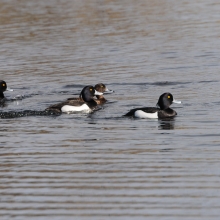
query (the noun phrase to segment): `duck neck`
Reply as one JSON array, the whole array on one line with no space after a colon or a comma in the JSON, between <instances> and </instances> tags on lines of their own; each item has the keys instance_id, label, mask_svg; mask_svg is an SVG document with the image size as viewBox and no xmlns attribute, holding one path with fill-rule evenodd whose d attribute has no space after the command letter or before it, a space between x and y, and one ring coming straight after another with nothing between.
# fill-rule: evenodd
<instances>
[{"instance_id":1,"label":"duck neck","mask_svg":"<svg viewBox=\"0 0 220 220\"><path fill-rule=\"evenodd\" d=\"M0 98L3 99L5 97L3 93L4 92L0 92Z\"/></svg>"},{"instance_id":2,"label":"duck neck","mask_svg":"<svg viewBox=\"0 0 220 220\"><path fill-rule=\"evenodd\" d=\"M106 100L103 95L96 95L96 97L99 101L100 100L106 101Z\"/></svg>"},{"instance_id":3,"label":"duck neck","mask_svg":"<svg viewBox=\"0 0 220 220\"><path fill-rule=\"evenodd\" d=\"M87 100L86 104L90 107L88 108L92 108L96 106L97 106L97 104L94 99L93 99L88 102Z\"/></svg>"},{"instance_id":4,"label":"duck neck","mask_svg":"<svg viewBox=\"0 0 220 220\"><path fill-rule=\"evenodd\" d=\"M169 108L169 107L166 106L162 104L157 103L157 107L158 106L160 110L165 110Z\"/></svg>"}]
</instances>

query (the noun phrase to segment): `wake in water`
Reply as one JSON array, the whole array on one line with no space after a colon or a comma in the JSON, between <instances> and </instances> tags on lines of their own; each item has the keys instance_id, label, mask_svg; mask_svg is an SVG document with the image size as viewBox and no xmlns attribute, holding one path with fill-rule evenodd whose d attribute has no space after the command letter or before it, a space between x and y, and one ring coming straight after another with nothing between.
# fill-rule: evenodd
<instances>
[{"instance_id":1,"label":"wake in water","mask_svg":"<svg viewBox=\"0 0 220 220\"><path fill-rule=\"evenodd\" d=\"M21 117L32 116L58 116L62 114L60 113L59 113L52 111L45 111L47 110L41 111L25 110L24 111L20 111L16 112L15 111L3 112L1 110L0 114L0 118L6 118L4 119L13 118Z\"/></svg>"}]
</instances>

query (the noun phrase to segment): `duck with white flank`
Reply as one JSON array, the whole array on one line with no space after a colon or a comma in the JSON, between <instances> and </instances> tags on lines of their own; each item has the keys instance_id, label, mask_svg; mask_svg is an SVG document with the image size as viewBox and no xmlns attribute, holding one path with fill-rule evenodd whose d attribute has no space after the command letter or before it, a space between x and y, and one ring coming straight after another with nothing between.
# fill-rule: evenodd
<instances>
[{"instance_id":1,"label":"duck with white flank","mask_svg":"<svg viewBox=\"0 0 220 220\"><path fill-rule=\"evenodd\" d=\"M172 118L176 116L178 114L173 109L169 108L172 103L180 104L182 102L180 101L174 100L173 95L170 93L163 93L159 98L157 105L159 107L148 107L136 108L131 110L126 114L123 116L127 116L141 118L153 118L157 119L157 118L161 119L166 118Z\"/></svg>"},{"instance_id":2,"label":"duck with white flank","mask_svg":"<svg viewBox=\"0 0 220 220\"><path fill-rule=\"evenodd\" d=\"M96 109L97 105L93 97L96 95L103 95L103 93L96 91L94 87L89 85L90 86L85 86L81 92L80 97L81 95L82 100L79 99L77 100L70 99L65 101L64 102L52 105L45 110L47 111L53 111L66 113L77 112L84 112L88 113Z\"/></svg>"}]
</instances>

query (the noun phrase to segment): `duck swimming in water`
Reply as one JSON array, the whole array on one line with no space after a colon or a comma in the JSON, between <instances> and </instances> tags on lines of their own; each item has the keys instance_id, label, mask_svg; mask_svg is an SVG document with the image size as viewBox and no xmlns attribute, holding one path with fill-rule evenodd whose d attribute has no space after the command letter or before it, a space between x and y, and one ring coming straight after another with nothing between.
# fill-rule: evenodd
<instances>
[{"instance_id":1,"label":"duck swimming in water","mask_svg":"<svg viewBox=\"0 0 220 220\"><path fill-rule=\"evenodd\" d=\"M101 95L96 95L96 98L98 98L93 100L99 105L102 105L103 104L107 101L103 95L103 94L107 93L111 93L115 92L113 90L109 90L106 86L106 85L102 83L97 83L99 84L96 84L94 88L95 88L95 90L101 93L104 93ZM72 97L74 98L69 98L66 100L79 100L83 101L81 94L81 92L78 98Z\"/></svg>"},{"instance_id":2,"label":"duck swimming in water","mask_svg":"<svg viewBox=\"0 0 220 220\"><path fill-rule=\"evenodd\" d=\"M131 110L126 114L123 116L127 116L141 118L157 118L161 119L166 118L172 118L176 116L178 114L173 109L169 108L172 103L176 103L180 105L181 101L174 100L173 95L170 93L163 93L159 98L157 105L159 107L148 107L136 108Z\"/></svg>"},{"instance_id":3,"label":"duck swimming in water","mask_svg":"<svg viewBox=\"0 0 220 220\"><path fill-rule=\"evenodd\" d=\"M115 92L113 90L109 90L106 86L105 84L101 83L95 85L95 90L102 93L111 93ZM103 95L96 95L96 98L98 99L95 99L96 103L100 105L104 104L107 100L105 99Z\"/></svg>"},{"instance_id":4,"label":"duck swimming in water","mask_svg":"<svg viewBox=\"0 0 220 220\"><path fill-rule=\"evenodd\" d=\"M66 113L77 112L86 112L88 113L96 109L97 105L93 98L96 95L103 95L103 93L96 91L94 87L89 85L84 87L80 94L81 98L81 99L78 98L77 100L73 99L70 99L60 103L52 105L45 110L48 111L53 111Z\"/></svg>"}]
</instances>

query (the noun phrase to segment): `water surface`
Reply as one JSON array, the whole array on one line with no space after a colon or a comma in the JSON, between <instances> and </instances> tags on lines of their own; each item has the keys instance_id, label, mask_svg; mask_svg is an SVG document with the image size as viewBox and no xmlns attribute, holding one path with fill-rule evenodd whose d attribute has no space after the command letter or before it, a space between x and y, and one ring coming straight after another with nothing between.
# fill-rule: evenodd
<instances>
[{"instance_id":1,"label":"water surface","mask_svg":"<svg viewBox=\"0 0 220 220\"><path fill-rule=\"evenodd\" d=\"M4 79L14 91L4 93L9 99L21 94L24 99L8 102L1 112L32 110L40 111L53 104L79 94L83 86L103 82L116 93L105 95L109 101L101 110L89 115L81 114L54 116L36 116L1 119L0 138L1 157L0 170L0 219L115 219L191 219L218 219L220 214L220 173L219 102L219 66L220 4L217 0L205 1L154 1L138 0L106 1L92 0L87 1L55 0L44 1L6 0L0 2L0 79ZM143 106L155 106L158 98L163 92L171 92L175 98L182 101L183 105L172 105L179 115L174 120L166 121L142 119L132 119L121 117L131 108Z\"/></svg>"}]
</instances>

